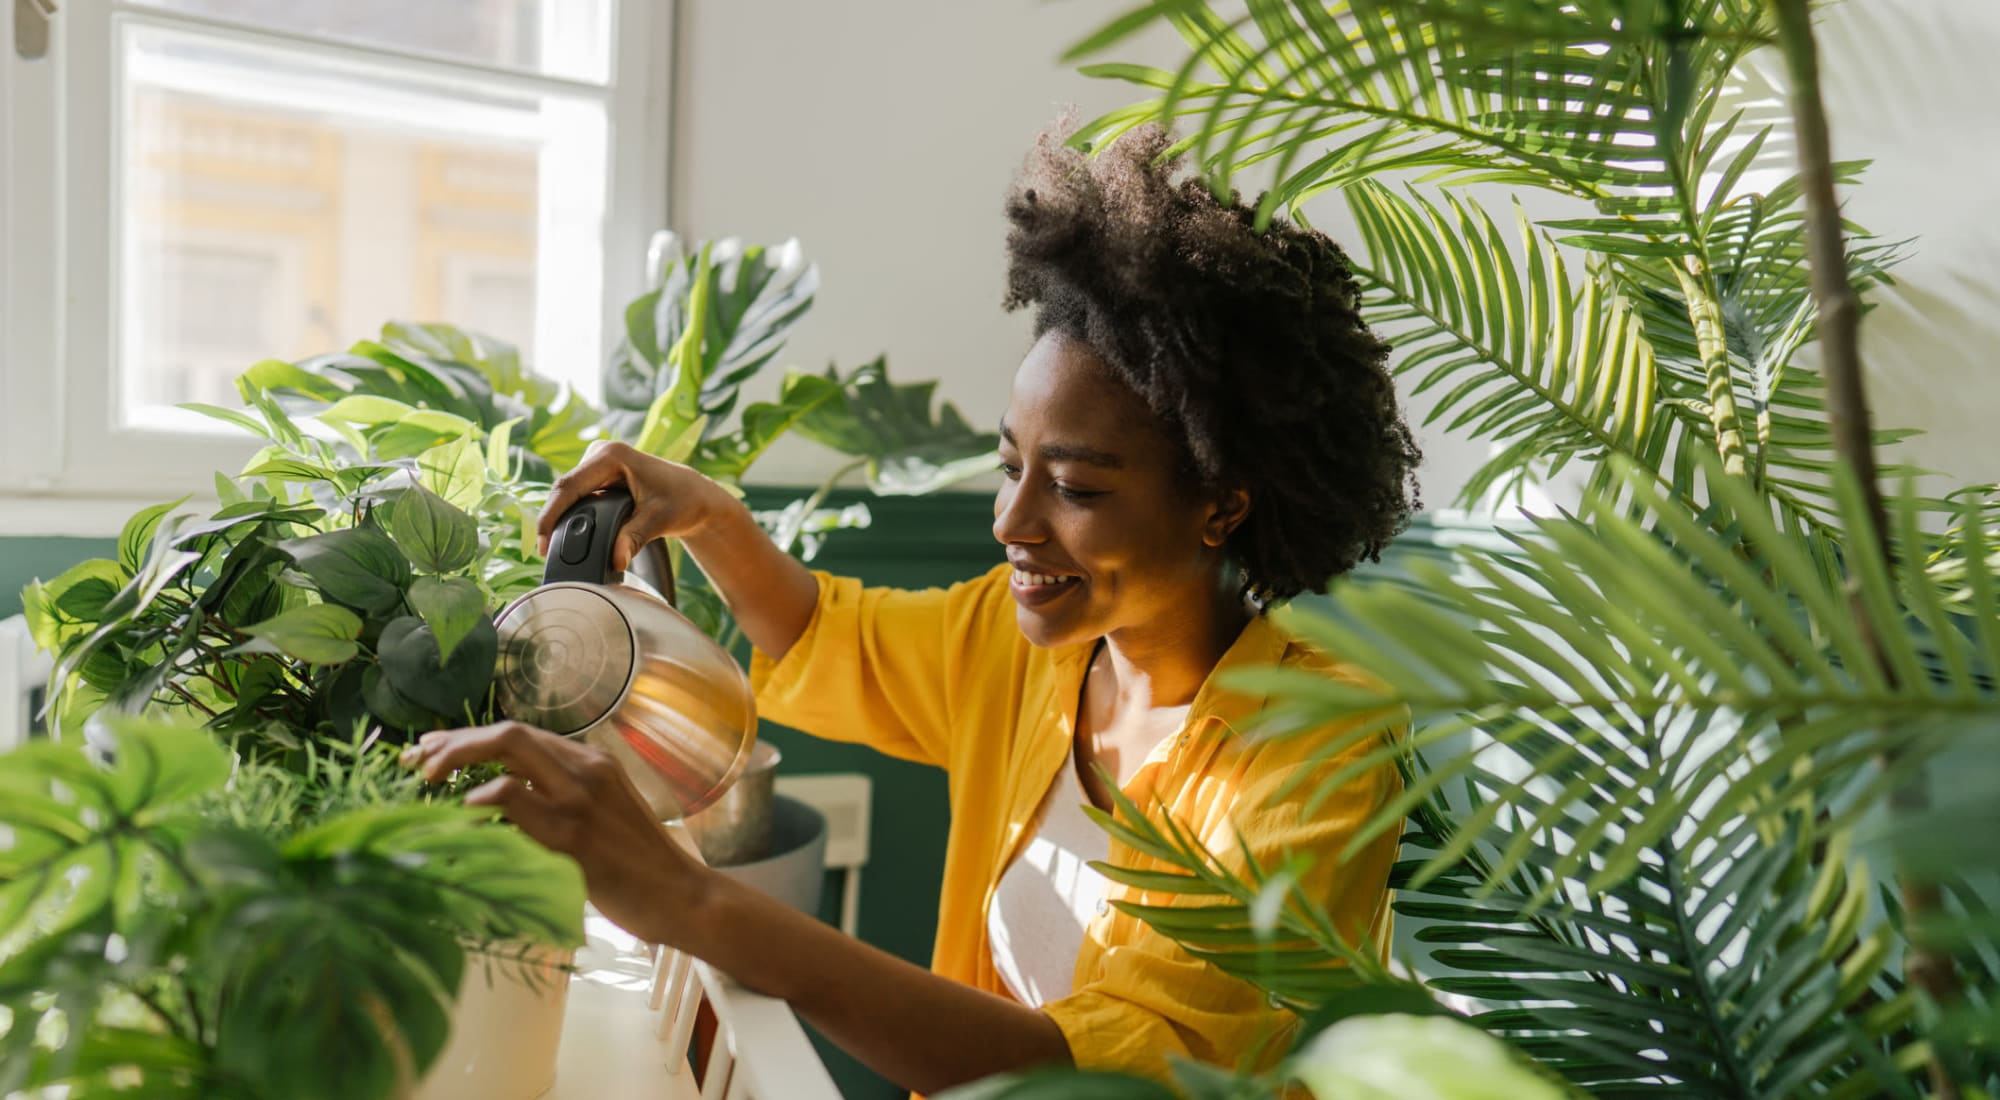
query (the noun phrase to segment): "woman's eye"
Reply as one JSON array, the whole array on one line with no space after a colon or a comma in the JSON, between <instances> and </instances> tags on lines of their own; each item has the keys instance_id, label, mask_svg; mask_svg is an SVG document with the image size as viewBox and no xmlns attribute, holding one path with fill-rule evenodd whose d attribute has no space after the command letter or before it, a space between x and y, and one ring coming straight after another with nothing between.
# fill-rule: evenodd
<instances>
[{"instance_id":1,"label":"woman's eye","mask_svg":"<svg viewBox=\"0 0 2000 1100\"><path fill-rule=\"evenodd\" d=\"M1004 476L1010 480L1018 480L1021 472L1018 466L1014 465L1003 460L998 465L998 469L1002 472Z\"/></svg>"},{"instance_id":2,"label":"woman's eye","mask_svg":"<svg viewBox=\"0 0 2000 1100\"><path fill-rule=\"evenodd\" d=\"M1104 495L1103 491L1080 490L1058 483L1054 486L1059 495L1066 499L1073 501L1084 501Z\"/></svg>"}]
</instances>

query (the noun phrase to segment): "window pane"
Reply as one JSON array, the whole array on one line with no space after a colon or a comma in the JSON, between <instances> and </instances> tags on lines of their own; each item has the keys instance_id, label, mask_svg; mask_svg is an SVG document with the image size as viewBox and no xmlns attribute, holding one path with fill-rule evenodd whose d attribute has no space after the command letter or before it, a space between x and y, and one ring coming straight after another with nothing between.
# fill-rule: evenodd
<instances>
[{"instance_id":1,"label":"window pane","mask_svg":"<svg viewBox=\"0 0 2000 1100\"><path fill-rule=\"evenodd\" d=\"M169 407L185 401L234 404L233 377L261 358L301 359L374 336L386 320L445 321L512 342L531 363L539 344L593 365L597 356L605 177L604 107L594 101L439 82L379 68L145 27L123 30L124 138L120 233L123 319L119 335L124 420L159 425L195 423Z\"/></svg>"},{"instance_id":2,"label":"window pane","mask_svg":"<svg viewBox=\"0 0 2000 1100\"><path fill-rule=\"evenodd\" d=\"M608 79L610 0L281 0L139 0L147 6L288 32L469 61L527 72L598 82Z\"/></svg>"}]
</instances>

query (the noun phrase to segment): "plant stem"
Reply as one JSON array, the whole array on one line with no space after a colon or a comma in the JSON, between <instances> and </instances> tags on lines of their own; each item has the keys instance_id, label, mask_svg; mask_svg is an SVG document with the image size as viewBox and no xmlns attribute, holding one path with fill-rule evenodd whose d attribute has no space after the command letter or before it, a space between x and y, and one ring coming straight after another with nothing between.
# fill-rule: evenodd
<instances>
[{"instance_id":1,"label":"plant stem","mask_svg":"<svg viewBox=\"0 0 2000 1100\"><path fill-rule=\"evenodd\" d=\"M1831 165L1830 143L1808 0L1774 0L1781 46L1787 64L1807 218L1807 252L1818 311L1817 326L1823 350L1830 428L1835 452L1857 479L1873 541L1871 549L1886 563L1893 561L1883 499L1879 485L1861 366L1858 332L1862 304L1847 275L1845 244ZM1960 999L1960 984L1951 955L1930 945L1920 931L1913 934L1905 962L1906 979L1939 1006L1950 1006ZM1918 929L1943 906L1938 886L1900 875L1898 884L1910 926ZM1851 572L1848 597L1873 659L1891 685L1895 680ZM1923 808L1930 801L1927 780L1919 770L1891 794L1891 811L1906 812ZM1942 1060L1933 1054L1928 1063L1932 1092L1952 1100L1962 1095ZM1885 765L1893 764L1898 750L1886 743L1880 751Z\"/></svg>"},{"instance_id":2,"label":"plant stem","mask_svg":"<svg viewBox=\"0 0 2000 1100\"><path fill-rule=\"evenodd\" d=\"M1685 262L1671 265L1682 290L1688 314L1694 330L1705 379L1710 421L1715 431L1716 443L1725 474L1734 477L1746 476L1746 447L1736 404L1721 311L1707 270L1700 258L1690 255Z\"/></svg>"},{"instance_id":3,"label":"plant stem","mask_svg":"<svg viewBox=\"0 0 2000 1100\"><path fill-rule=\"evenodd\" d=\"M205 705L181 684L169 682L167 686L187 704L200 711L211 719L217 718L216 712Z\"/></svg>"}]
</instances>

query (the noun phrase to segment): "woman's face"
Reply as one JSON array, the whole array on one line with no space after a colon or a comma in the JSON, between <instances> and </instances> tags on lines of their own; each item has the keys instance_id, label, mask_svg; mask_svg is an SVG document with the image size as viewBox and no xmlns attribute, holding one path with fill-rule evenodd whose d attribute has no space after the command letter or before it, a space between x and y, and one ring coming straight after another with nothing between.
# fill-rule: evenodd
<instances>
[{"instance_id":1,"label":"woman's face","mask_svg":"<svg viewBox=\"0 0 2000 1100\"><path fill-rule=\"evenodd\" d=\"M1218 590L1223 541L1247 509L1247 497L1238 491L1218 501L1186 481L1178 447L1168 439L1148 407L1081 341L1051 331L1034 345L1017 371L1002 426L1000 452L1005 481L995 498L994 535L1006 548L1020 629L1033 644L1052 647L1084 642L1132 628L1153 631L1184 617L1200 622Z\"/></svg>"}]
</instances>

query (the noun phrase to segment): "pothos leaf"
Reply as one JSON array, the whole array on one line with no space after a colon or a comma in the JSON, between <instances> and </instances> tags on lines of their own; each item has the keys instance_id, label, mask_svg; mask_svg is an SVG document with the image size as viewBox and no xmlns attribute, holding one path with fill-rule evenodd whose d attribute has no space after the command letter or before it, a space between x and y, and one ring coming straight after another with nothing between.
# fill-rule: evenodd
<instances>
[{"instance_id":1,"label":"pothos leaf","mask_svg":"<svg viewBox=\"0 0 2000 1100\"><path fill-rule=\"evenodd\" d=\"M477 521L470 514L422 485L416 485L403 492L390 507L389 532L396 542L420 568L435 574L449 573L463 568L475 558L479 550Z\"/></svg>"},{"instance_id":2,"label":"pothos leaf","mask_svg":"<svg viewBox=\"0 0 2000 1100\"><path fill-rule=\"evenodd\" d=\"M316 604L289 610L269 620L244 628L256 641L237 648L243 652L276 651L311 664L338 664L351 659L358 653L357 639L361 631L362 621L351 611L333 604Z\"/></svg>"},{"instance_id":3,"label":"pothos leaf","mask_svg":"<svg viewBox=\"0 0 2000 1100\"><path fill-rule=\"evenodd\" d=\"M187 495L178 500L146 508L133 515L124 526L119 537L119 563L129 572L136 572L145 560L147 547L165 514L189 500Z\"/></svg>"},{"instance_id":4,"label":"pothos leaf","mask_svg":"<svg viewBox=\"0 0 2000 1100\"><path fill-rule=\"evenodd\" d=\"M395 543L375 526L365 525L277 543L275 547L292 558L327 598L371 614L385 613L397 606L410 576L409 562Z\"/></svg>"},{"instance_id":5,"label":"pothos leaf","mask_svg":"<svg viewBox=\"0 0 2000 1100\"><path fill-rule=\"evenodd\" d=\"M430 449L417 457L420 484L456 507L468 511L475 510L486 491L486 469L483 451L475 440L467 436Z\"/></svg>"},{"instance_id":6,"label":"pothos leaf","mask_svg":"<svg viewBox=\"0 0 2000 1100\"><path fill-rule=\"evenodd\" d=\"M409 592L409 602L435 636L442 660L449 661L455 648L486 616L486 602L484 594L476 582L462 577L421 577L414 582Z\"/></svg>"}]
</instances>

